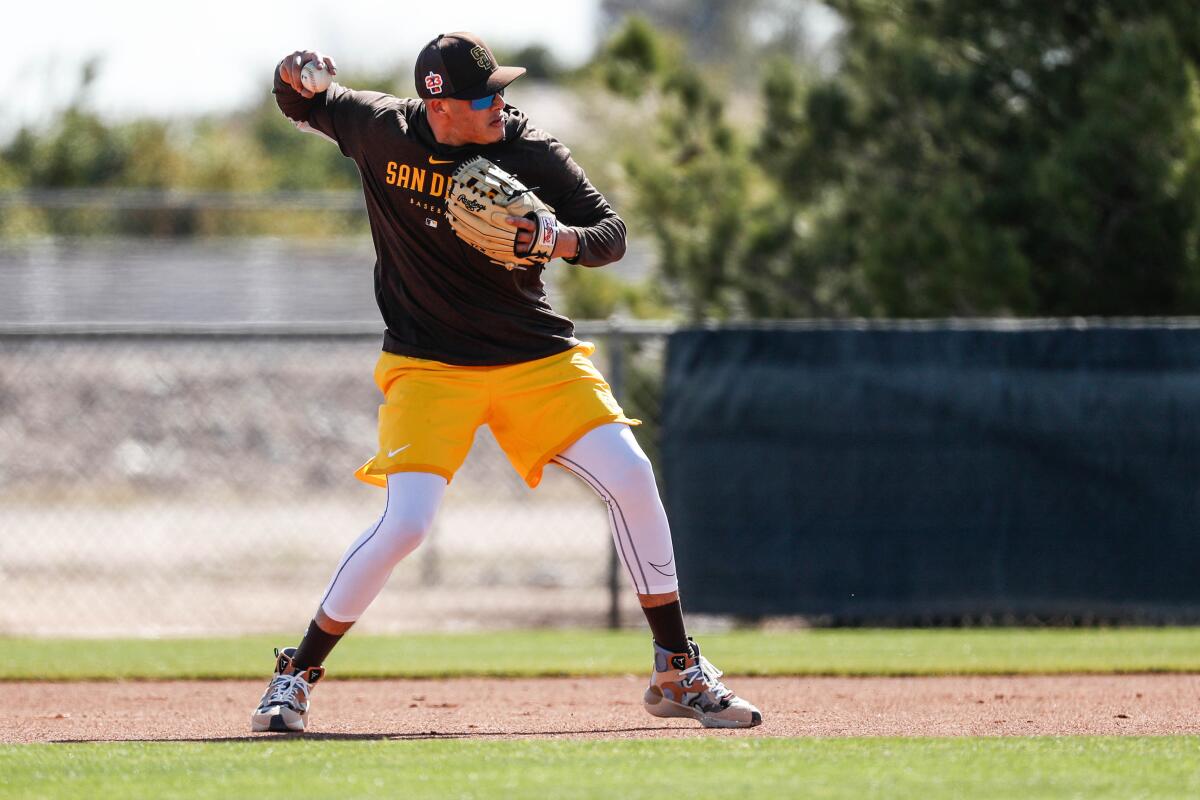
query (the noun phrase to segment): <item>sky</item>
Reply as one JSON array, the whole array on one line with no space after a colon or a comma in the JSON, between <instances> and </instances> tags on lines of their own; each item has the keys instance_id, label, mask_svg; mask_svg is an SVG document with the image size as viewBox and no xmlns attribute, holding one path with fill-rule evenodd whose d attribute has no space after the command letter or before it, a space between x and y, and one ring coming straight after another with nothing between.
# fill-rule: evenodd
<instances>
[{"instance_id":1,"label":"sky","mask_svg":"<svg viewBox=\"0 0 1200 800\"><path fill-rule=\"evenodd\" d=\"M233 109L253 101L258 93L269 91L272 66L293 50L311 48L332 56L343 71L369 70L411 62L420 47L439 33L466 29L481 35L490 46L518 47L535 43L546 45L560 62L572 67L588 59L596 43L598 0L529 1L440 0L426 3L374 0L291 0L269 3L227 0L181 3L168 0L107 0L101 3L19 0L5 7L4 65L15 77L0 95L0 137L5 137L23 125L38 125L69 104L78 86L81 64L93 57L101 58L101 70L87 100L89 107L115 118L144 114L168 116Z\"/></svg>"}]
</instances>

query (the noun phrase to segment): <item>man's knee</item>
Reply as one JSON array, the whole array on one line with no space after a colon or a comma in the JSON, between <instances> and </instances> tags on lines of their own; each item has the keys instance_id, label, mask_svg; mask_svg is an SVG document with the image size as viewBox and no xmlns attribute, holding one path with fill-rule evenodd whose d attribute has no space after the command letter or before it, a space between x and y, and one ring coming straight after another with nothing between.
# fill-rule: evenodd
<instances>
[{"instance_id":1,"label":"man's knee","mask_svg":"<svg viewBox=\"0 0 1200 800\"><path fill-rule=\"evenodd\" d=\"M588 482L598 493L622 497L658 492L651 462L642 450L626 425L614 423L597 428L563 453L562 464Z\"/></svg>"},{"instance_id":2,"label":"man's knee","mask_svg":"<svg viewBox=\"0 0 1200 800\"><path fill-rule=\"evenodd\" d=\"M620 459L608 463L601 474L595 474L597 486L593 486L603 495L610 495L614 498L630 501L637 499L648 499L657 495L658 490L653 470L649 460L640 454L626 453Z\"/></svg>"},{"instance_id":3,"label":"man's knee","mask_svg":"<svg viewBox=\"0 0 1200 800\"><path fill-rule=\"evenodd\" d=\"M416 549L427 536L432 528L433 518L425 515L388 511L381 521L377 535L379 539L377 554L393 563L397 563Z\"/></svg>"}]
</instances>

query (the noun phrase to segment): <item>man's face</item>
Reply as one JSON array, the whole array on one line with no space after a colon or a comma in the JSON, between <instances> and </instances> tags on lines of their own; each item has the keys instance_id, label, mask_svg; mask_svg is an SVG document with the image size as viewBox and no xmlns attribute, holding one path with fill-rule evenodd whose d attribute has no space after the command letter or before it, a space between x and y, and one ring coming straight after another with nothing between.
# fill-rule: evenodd
<instances>
[{"instance_id":1,"label":"man's face","mask_svg":"<svg viewBox=\"0 0 1200 800\"><path fill-rule=\"evenodd\" d=\"M504 137L504 121L502 111L504 107L504 98L498 93L492 96L490 104L480 110L473 110L471 101L456 99L443 99L436 102L444 105L445 135L448 140L443 143L455 145L472 144L489 144L502 141Z\"/></svg>"}]
</instances>

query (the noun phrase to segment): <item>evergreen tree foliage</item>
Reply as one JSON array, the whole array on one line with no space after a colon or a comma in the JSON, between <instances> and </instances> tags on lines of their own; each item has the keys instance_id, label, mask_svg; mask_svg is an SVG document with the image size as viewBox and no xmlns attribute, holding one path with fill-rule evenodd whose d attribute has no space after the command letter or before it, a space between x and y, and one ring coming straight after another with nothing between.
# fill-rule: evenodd
<instances>
[{"instance_id":1,"label":"evergreen tree foliage","mask_svg":"<svg viewBox=\"0 0 1200 800\"><path fill-rule=\"evenodd\" d=\"M828 77L814 77L783 61L764 72L762 126L727 121L704 73L681 57L637 62L641 74L653 65L660 99L655 153L640 147L627 166L638 197L637 216L659 244L663 275L689 317L848 314L875 316L1194 314L1200 312L1200 85L1197 80L1200 29L1195 8L1186 2L982 2L835 0L846 26L840 46L840 69ZM646 50L644 24L633 20L604 53L607 60ZM621 68L603 65L604 74L620 74Z\"/></svg>"},{"instance_id":2,"label":"evergreen tree foliage","mask_svg":"<svg viewBox=\"0 0 1200 800\"><path fill-rule=\"evenodd\" d=\"M780 146L764 137L763 162L782 173L792 199L804 205L831 191L840 197L817 229L836 243L823 253L862 273L868 308L889 315L1009 313L1060 315L1195 313L1197 264L1194 242L1200 226L1200 196L1197 192L1197 16L1191 4L1111 2L979 2L839 0L833 4L848 21L840 74L814 86L802 97L797 146ZM775 116L779 104L769 103L767 131L796 121Z\"/></svg>"}]
</instances>

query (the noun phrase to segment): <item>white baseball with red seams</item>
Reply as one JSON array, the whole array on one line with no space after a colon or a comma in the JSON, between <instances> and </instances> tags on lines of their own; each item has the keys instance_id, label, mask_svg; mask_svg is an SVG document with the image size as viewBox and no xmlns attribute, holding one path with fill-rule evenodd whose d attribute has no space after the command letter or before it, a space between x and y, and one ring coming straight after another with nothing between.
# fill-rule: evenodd
<instances>
[{"instance_id":1,"label":"white baseball with red seams","mask_svg":"<svg viewBox=\"0 0 1200 800\"><path fill-rule=\"evenodd\" d=\"M332 81L332 77L321 61L313 60L306 63L301 70L300 80L304 88L314 93L319 93L327 90Z\"/></svg>"}]
</instances>

